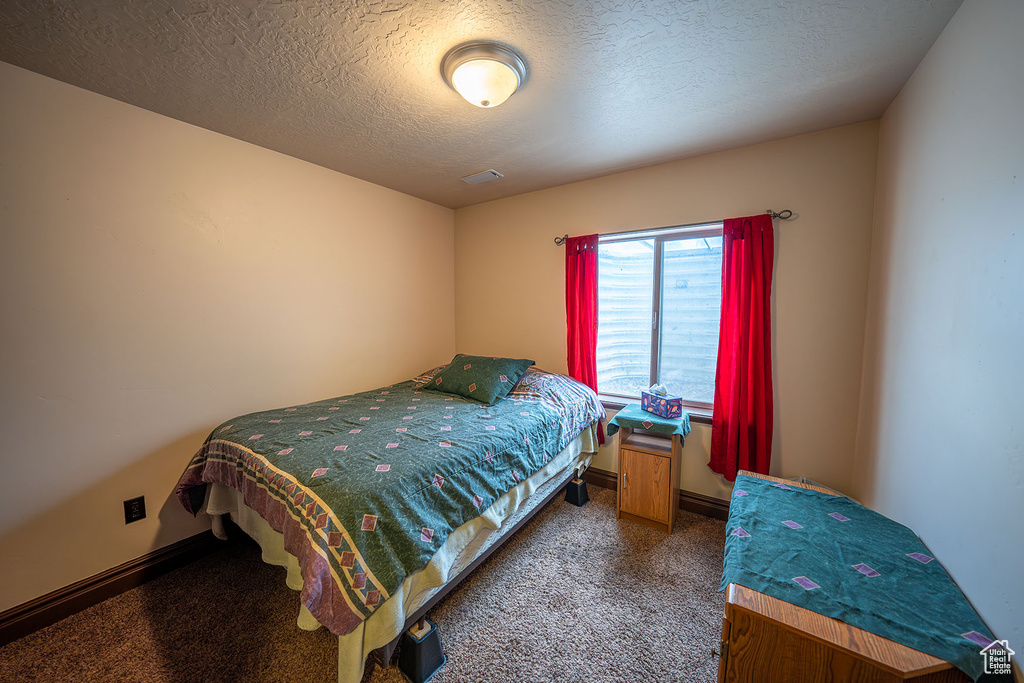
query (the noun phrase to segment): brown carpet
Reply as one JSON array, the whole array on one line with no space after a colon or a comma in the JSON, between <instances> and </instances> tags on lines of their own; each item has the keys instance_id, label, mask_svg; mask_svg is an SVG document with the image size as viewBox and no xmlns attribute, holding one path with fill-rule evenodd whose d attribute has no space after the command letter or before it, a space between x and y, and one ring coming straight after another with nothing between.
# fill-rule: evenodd
<instances>
[{"instance_id":1,"label":"brown carpet","mask_svg":"<svg viewBox=\"0 0 1024 683\"><path fill-rule=\"evenodd\" d=\"M721 574L724 523L682 511L671 536L635 523L615 520L615 493L590 486L592 502L581 509L557 499L438 606L430 616L438 624L449 662L433 679L436 683L567 681L714 681L717 661L710 652L718 643L725 598L717 590ZM212 555L0 648L0 681L49 681L179 683L298 681L306 683L336 680L336 639L324 629L311 633L295 627L298 599L284 584L284 570L262 563L254 543L231 543ZM406 681L395 665L384 669L370 664L363 683L398 683Z\"/></svg>"}]
</instances>

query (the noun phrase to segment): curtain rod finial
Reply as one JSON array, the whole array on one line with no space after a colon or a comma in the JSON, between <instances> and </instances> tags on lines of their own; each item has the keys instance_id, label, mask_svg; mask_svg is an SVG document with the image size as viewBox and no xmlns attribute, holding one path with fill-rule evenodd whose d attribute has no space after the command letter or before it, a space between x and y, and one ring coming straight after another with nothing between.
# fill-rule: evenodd
<instances>
[{"instance_id":1,"label":"curtain rod finial","mask_svg":"<svg viewBox=\"0 0 1024 683\"><path fill-rule=\"evenodd\" d=\"M562 237L558 237L554 238L554 243L559 246L563 245L567 242L568 236L567 234Z\"/></svg>"},{"instance_id":2,"label":"curtain rod finial","mask_svg":"<svg viewBox=\"0 0 1024 683\"><path fill-rule=\"evenodd\" d=\"M775 212L769 208L766 212L769 215L774 218L778 218L784 220L791 218L794 213L790 210L786 209L779 212Z\"/></svg>"}]
</instances>

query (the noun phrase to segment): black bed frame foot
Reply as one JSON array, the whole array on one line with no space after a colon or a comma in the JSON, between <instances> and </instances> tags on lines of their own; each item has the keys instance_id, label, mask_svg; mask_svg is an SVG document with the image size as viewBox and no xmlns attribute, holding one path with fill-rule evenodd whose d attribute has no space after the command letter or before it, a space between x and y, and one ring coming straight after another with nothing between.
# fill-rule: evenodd
<instances>
[{"instance_id":1,"label":"black bed frame foot","mask_svg":"<svg viewBox=\"0 0 1024 683\"><path fill-rule=\"evenodd\" d=\"M398 662L398 666L402 673L413 683L424 683L432 678L445 663L446 659L436 624L428 619L424 619L425 623L430 627L429 631L422 633L417 637L411 633L415 628L403 632L401 640Z\"/></svg>"},{"instance_id":2,"label":"black bed frame foot","mask_svg":"<svg viewBox=\"0 0 1024 683\"><path fill-rule=\"evenodd\" d=\"M575 505L580 508L587 503L589 499L586 483L583 479L575 478L568 483L566 487L566 501Z\"/></svg>"}]
</instances>

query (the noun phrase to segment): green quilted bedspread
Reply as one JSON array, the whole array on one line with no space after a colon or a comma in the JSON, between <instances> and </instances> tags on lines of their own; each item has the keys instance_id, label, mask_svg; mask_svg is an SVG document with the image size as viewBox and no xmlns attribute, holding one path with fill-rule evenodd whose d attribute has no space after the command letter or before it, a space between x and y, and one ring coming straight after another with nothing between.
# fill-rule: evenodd
<instances>
[{"instance_id":1,"label":"green quilted bedspread","mask_svg":"<svg viewBox=\"0 0 1024 683\"><path fill-rule=\"evenodd\" d=\"M372 391L238 417L216 428L193 458L175 490L184 507L195 514L201 508L206 483L217 482L242 491L245 502L284 535L285 548L298 558L304 580L301 599L319 621L339 636L350 631L388 598L409 574L425 566L453 530L485 510L504 493L541 468L604 412L593 391L569 378L531 368L507 397L491 407L454 395L422 390L439 368L414 379Z\"/></svg>"}]
</instances>

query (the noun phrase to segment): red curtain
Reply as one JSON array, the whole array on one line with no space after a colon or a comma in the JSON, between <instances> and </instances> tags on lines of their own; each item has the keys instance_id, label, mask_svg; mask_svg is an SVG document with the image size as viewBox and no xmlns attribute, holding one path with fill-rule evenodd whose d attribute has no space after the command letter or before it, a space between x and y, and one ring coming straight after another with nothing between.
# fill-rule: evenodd
<instances>
[{"instance_id":1,"label":"red curtain","mask_svg":"<svg viewBox=\"0 0 1024 683\"><path fill-rule=\"evenodd\" d=\"M596 354L598 315L597 286L597 256L598 234L579 237L569 237L566 242L566 284L567 354L568 374L597 392ZM603 431L599 423L598 428L599 443L604 443Z\"/></svg>"},{"instance_id":2,"label":"red curtain","mask_svg":"<svg viewBox=\"0 0 1024 683\"><path fill-rule=\"evenodd\" d=\"M743 469L765 474L769 472L773 426L773 395L772 384L770 302L774 252L773 220L767 215L724 220L721 322L715 387L710 468L730 481L734 481L738 470Z\"/></svg>"}]
</instances>

